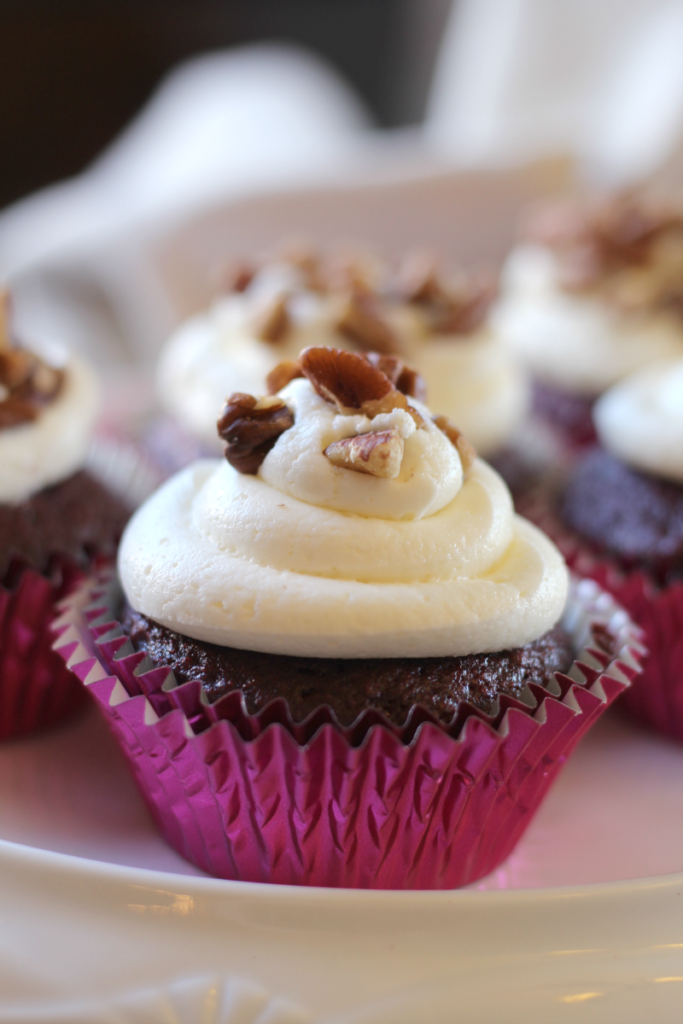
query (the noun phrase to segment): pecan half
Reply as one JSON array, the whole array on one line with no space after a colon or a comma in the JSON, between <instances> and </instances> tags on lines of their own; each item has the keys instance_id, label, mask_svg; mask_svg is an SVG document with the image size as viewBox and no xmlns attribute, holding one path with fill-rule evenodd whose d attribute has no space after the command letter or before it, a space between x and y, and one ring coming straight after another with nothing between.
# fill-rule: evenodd
<instances>
[{"instance_id":1,"label":"pecan half","mask_svg":"<svg viewBox=\"0 0 683 1024\"><path fill-rule=\"evenodd\" d=\"M448 438L459 453L464 473L468 472L477 457L476 451L472 445L458 429L446 416L440 415L436 415L431 418L435 424Z\"/></svg>"},{"instance_id":2,"label":"pecan half","mask_svg":"<svg viewBox=\"0 0 683 1024\"><path fill-rule=\"evenodd\" d=\"M398 390L408 397L414 397L421 401L425 402L427 393L426 385L421 375L414 369L406 365L397 355L386 355L373 352L363 355L371 364L381 370Z\"/></svg>"},{"instance_id":3,"label":"pecan half","mask_svg":"<svg viewBox=\"0 0 683 1024\"><path fill-rule=\"evenodd\" d=\"M270 371L266 378L266 382L267 390L269 395L274 395L294 379L302 378L304 375L298 363L291 360L285 360L280 363Z\"/></svg>"},{"instance_id":4,"label":"pecan half","mask_svg":"<svg viewBox=\"0 0 683 1024\"><path fill-rule=\"evenodd\" d=\"M290 408L280 399L271 397L259 399L245 393L235 393L227 399L217 423L218 434L225 443L224 452L227 461L238 471L245 474L255 474L268 453L272 449L280 435L293 426L294 418Z\"/></svg>"},{"instance_id":5,"label":"pecan half","mask_svg":"<svg viewBox=\"0 0 683 1024\"><path fill-rule=\"evenodd\" d=\"M286 292L282 292L270 299L259 311L253 320L252 327L254 334L262 340L272 343L278 343L286 338L290 325L290 319L288 309L289 296Z\"/></svg>"},{"instance_id":6,"label":"pecan half","mask_svg":"<svg viewBox=\"0 0 683 1024\"><path fill-rule=\"evenodd\" d=\"M391 326L383 317L378 307L376 296L359 288L355 287L344 296L339 314L334 326L338 332L350 340L361 349L388 354L396 351L399 344L396 334Z\"/></svg>"},{"instance_id":7,"label":"pecan half","mask_svg":"<svg viewBox=\"0 0 683 1024\"><path fill-rule=\"evenodd\" d=\"M362 355L344 350L310 346L299 355L299 364L303 373L311 382L318 393L329 402L336 405L340 412L347 414L360 411L370 418L382 413L388 413L398 408L408 411L419 428L424 422L418 411L409 405L405 395L393 386L387 375Z\"/></svg>"},{"instance_id":8,"label":"pecan half","mask_svg":"<svg viewBox=\"0 0 683 1024\"><path fill-rule=\"evenodd\" d=\"M323 453L334 466L387 479L394 479L399 475L404 452L404 443L399 433L394 427L386 431L370 432L331 443Z\"/></svg>"}]
</instances>

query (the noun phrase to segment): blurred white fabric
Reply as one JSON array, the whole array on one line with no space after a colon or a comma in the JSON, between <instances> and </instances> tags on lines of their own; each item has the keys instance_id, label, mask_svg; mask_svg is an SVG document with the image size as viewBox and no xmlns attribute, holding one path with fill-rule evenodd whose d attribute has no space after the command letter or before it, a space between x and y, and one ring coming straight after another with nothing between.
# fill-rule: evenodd
<instances>
[{"instance_id":1,"label":"blurred white fabric","mask_svg":"<svg viewBox=\"0 0 683 1024\"><path fill-rule=\"evenodd\" d=\"M520 162L552 154L574 155L585 178L607 184L631 183L654 172L683 138L683 0L457 0L445 33L435 73L426 126L427 135L433 145L459 165L480 166Z\"/></svg>"},{"instance_id":2,"label":"blurred white fabric","mask_svg":"<svg viewBox=\"0 0 683 1024\"><path fill-rule=\"evenodd\" d=\"M47 189L12 206L0 217L0 275L5 277L52 255L80 248L112 232L227 194L316 179L351 155L369 131L369 117L358 98L329 65L305 50L283 45L258 45L228 52L205 55L185 63L169 74L142 112L86 172L72 180Z\"/></svg>"}]
</instances>

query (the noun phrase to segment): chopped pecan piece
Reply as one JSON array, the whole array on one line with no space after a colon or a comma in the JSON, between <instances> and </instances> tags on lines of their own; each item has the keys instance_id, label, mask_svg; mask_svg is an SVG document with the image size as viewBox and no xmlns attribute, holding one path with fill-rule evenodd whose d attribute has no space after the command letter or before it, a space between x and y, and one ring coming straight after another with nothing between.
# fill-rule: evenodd
<instances>
[{"instance_id":1,"label":"chopped pecan piece","mask_svg":"<svg viewBox=\"0 0 683 1024\"><path fill-rule=\"evenodd\" d=\"M394 479L399 475L404 452L404 443L399 433L394 427L386 431L370 432L331 443L323 453L333 465L380 478Z\"/></svg>"},{"instance_id":2,"label":"chopped pecan piece","mask_svg":"<svg viewBox=\"0 0 683 1024\"><path fill-rule=\"evenodd\" d=\"M290 319L288 309L289 294L283 292L270 299L258 313L253 322L253 329L256 336L265 341L275 343L282 341L287 335L290 325Z\"/></svg>"},{"instance_id":3,"label":"chopped pecan piece","mask_svg":"<svg viewBox=\"0 0 683 1024\"><path fill-rule=\"evenodd\" d=\"M383 317L378 307L377 300L373 294L354 286L344 298L340 312L335 324L336 330L362 349L388 354L396 351L399 344L397 336L390 325Z\"/></svg>"},{"instance_id":4,"label":"chopped pecan piece","mask_svg":"<svg viewBox=\"0 0 683 1024\"><path fill-rule=\"evenodd\" d=\"M426 401L426 386L423 378L416 370L406 365L397 355L384 355L373 352L364 356L371 364L381 370L398 390L408 397L414 397L421 401Z\"/></svg>"},{"instance_id":5,"label":"chopped pecan piece","mask_svg":"<svg viewBox=\"0 0 683 1024\"><path fill-rule=\"evenodd\" d=\"M311 347L304 350L299 357L299 364L304 374L311 382L318 393L343 413L362 412L370 418L382 413L388 413L398 408L407 411L419 427L424 423L418 411L409 405L404 394L396 389L386 375L362 355L344 350L319 347Z\"/></svg>"},{"instance_id":6,"label":"chopped pecan piece","mask_svg":"<svg viewBox=\"0 0 683 1024\"><path fill-rule=\"evenodd\" d=\"M304 375L310 380L318 394L338 407L341 412L361 410L366 403L379 401L396 390L386 375L361 355L344 350L317 346L305 349L299 356L299 364Z\"/></svg>"},{"instance_id":7,"label":"chopped pecan piece","mask_svg":"<svg viewBox=\"0 0 683 1024\"><path fill-rule=\"evenodd\" d=\"M435 424L448 438L457 450L460 456L463 470L466 474L477 457L476 451L472 445L458 429L446 416L440 415L436 415L431 418Z\"/></svg>"},{"instance_id":8,"label":"chopped pecan piece","mask_svg":"<svg viewBox=\"0 0 683 1024\"><path fill-rule=\"evenodd\" d=\"M294 418L290 409L282 400L274 397L259 399L245 393L235 393L227 399L217 423L218 434L225 443L224 452L227 461L238 471L247 474L255 474L268 453L272 449L280 435L293 426Z\"/></svg>"},{"instance_id":9,"label":"chopped pecan piece","mask_svg":"<svg viewBox=\"0 0 683 1024\"><path fill-rule=\"evenodd\" d=\"M274 395L294 379L302 378L304 375L298 363L291 360L285 360L280 363L270 371L266 378L266 382L267 390L269 395Z\"/></svg>"}]
</instances>

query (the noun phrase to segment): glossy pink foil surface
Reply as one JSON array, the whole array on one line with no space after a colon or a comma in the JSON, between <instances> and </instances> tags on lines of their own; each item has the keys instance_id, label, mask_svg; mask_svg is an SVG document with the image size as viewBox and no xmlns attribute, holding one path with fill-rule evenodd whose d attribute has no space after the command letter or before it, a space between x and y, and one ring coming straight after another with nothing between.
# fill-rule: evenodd
<instances>
[{"instance_id":1,"label":"glossy pink foil surface","mask_svg":"<svg viewBox=\"0 0 683 1024\"><path fill-rule=\"evenodd\" d=\"M618 658L612 660L593 642L574 667L578 682L558 674L555 697L536 687L531 707L509 698L491 718L464 704L450 727L437 722L423 709L416 708L403 728L394 727L374 711L361 716L349 729L341 728L328 708L319 708L305 723L292 723L285 701L275 701L256 716L249 716L238 694L231 694L215 705L203 704L197 683L172 688L173 674L133 650L112 616L113 600L101 584L90 585L65 603L56 646L99 703L129 761L151 811L167 841L187 859L211 874L226 878L274 883L397 889L455 888L488 874L509 855L569 753L594 720L621 693L638 670L630 624L622 614Z\"/></svg>"},{"instance_id":2,"label":"glossy pink foil surface","mask_svg":"<svg viewBox=\"0 0 683 1024\"><path fill-rule=\"evenodd\" d=\"M52 647L54 636L50 629L56 613L56 604L78 577L77 570L63 565L56 573L56 579L52 581L31 568L22 569L16 582L11 588L0 585L0 739L18 737L58 722L82 705L87 698Z\"/></svg>"}]
</instances>

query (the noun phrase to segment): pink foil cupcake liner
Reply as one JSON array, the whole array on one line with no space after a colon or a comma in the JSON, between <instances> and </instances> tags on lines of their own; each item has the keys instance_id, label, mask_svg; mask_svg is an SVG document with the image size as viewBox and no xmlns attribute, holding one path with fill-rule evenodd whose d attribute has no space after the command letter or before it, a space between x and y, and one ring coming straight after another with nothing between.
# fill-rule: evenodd
<instances>
[{"instance_id":1,"label":"pink foil cupcake liner","mask_svg":"<svg viewBox=\"0 0 683 1024\"><path fill-rule=\"evenodd\" d=\"M661 587L644 570L624 570L611 558L595 554L561 523L551 499L542 492L524 505L523 514L538 524L554 541L561 550L571 568L579 575L593 579L619 602L643 631L643 642L648 652L641 675L621 703L634 718L677 740L683 740L683 579Z\"/></svg>"},{"instance_id":2,"label":"pink foil cupcake liner","mask_svg":"<svg viewBox=\"0 0 683 1024\"><path fill-rule=\"evenodd\" d=\"M180 854L209 873L224 878L273 883L394 889L447 889L467 884L489 873L509 855L567 757L589 726L627 686L640 669L637 632L624 612L590 580L576 585L566 619L580 654L568 675L557 674L550 690L532 686L522 701L505 697L490 717L465 703L447 727L418 706L403 727L393 726L377 712L366 712L350 728L342 728L329 708L321 707L303 723L293 723L285 700L275 701L252 717L237 692L210 706L203 698L198 683L176 686L172 671L133 649L115 619L118 597L113 579L102 576L83 585L63 602L55 647L98 702L128 760L152 814L165 838ZM604 642L606 625L613 638L609 654Z\"/></svg>"},{"instance_id":3,"label":"pink foil cupcake liner","mask_svg":"<svg viewBox=\"0 0 683 1024\"><path fill-rule=\"evenodd\" d=\"M20 570L15 584L10 587L0 584L0 739L18 737L57 723L78 709L87 700L87 696L52 648L54 634L51 630L58 600L79 580L79 571L73 566L62 563L51 579L28 567Z\"/></svg>"}]
</instances>

